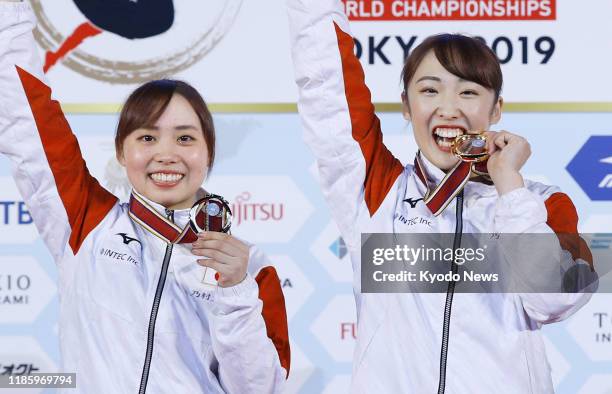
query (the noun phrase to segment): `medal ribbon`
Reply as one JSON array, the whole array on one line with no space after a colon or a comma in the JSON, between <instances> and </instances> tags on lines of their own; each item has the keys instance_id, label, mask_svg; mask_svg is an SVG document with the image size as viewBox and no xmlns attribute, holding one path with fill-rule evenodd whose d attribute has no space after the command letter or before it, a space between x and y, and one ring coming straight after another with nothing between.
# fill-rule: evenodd
<instances>
[{"instance_id":1,"label":"medal ribbon","mask_svg":"<svg viewBox=\"0 0 612 394\"><path fill-rule=\"evenodd\" d=\"M129 206L129 215L132 219L146 230L152 233L167 243L172 244L191 243L197 241L197 235L191 228L189 223L182 229L159 213L142 198L137 193L132 193L130 197ZM201 211L197 215L206 215Z\"/></svg>"},{"instance_id":2,"label":"medal ribbon","mask_svg":"<svg viewBox=\"0 0 612 394\"><path fill-rule=\"evenodd\" d=\"M488 176L486 168L486 161L475 163L460 161L449 171L438 185L431 191L425 175L424 167L420 159L421 152L419 151L415 157L414 166L416 174L428 191L422 199L434 216L440 215L455 197L464 187L470 178L472 172L479 175Z\"/></svg>"}]
</instances>

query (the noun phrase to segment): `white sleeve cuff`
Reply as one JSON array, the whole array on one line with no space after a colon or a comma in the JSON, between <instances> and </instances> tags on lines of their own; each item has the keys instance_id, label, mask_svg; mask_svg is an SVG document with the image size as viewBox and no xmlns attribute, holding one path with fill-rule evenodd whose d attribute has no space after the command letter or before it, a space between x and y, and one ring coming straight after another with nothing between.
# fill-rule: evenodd
<instances>
[{"instance_id":1,"label":"white sleeve cuff","mask_svg":"<svg viewBox=\"0 0 612 394\"><path fill-rule=\"evenodd\" d=\"M257 283L250 274L247 274L243 281L235 285L229 287L225 287L217 286L216 294L218 298L229 298L233 297L244 298L248 298L258 295L258 287Z\"/></svg>"},{"instance_id":2,"label":"white sleeve cuff","mask_svg":"<svg viewBox=\"0 0 612 394\"><path fill-rule=\"evenodd\" d=\"M495 209L495 214L494 223L496 232L505 233L524 233L539 224L546 223L547 219L547 211L543 200L538 196L526 188L522 187L511 191L499 197Z\"/></svg>"}]
</instances>

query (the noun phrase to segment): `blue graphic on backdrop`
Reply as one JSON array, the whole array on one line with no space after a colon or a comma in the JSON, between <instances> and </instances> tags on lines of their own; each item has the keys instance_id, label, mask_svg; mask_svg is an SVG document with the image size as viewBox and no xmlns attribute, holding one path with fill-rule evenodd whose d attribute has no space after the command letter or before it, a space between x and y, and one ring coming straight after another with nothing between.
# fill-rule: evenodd
<instances>
[{"instance_id":1,"label":"blue graphic on backdrop","mask_svg":"<svg viewBox=\"0 0 612 394\"><path fill-rule=\"evenodd\" d=\"M340 259L344 258L348 252L346 245L344 241L340 236L339 238L330 245L329 248L332 252L335 255Z\"/></svg>"},{"instance_id":2,"label":"blue graphic on backdrop","mask_svg":"<svg viewBox=\"0 0 612 394\"><path fill-rule=\"evenodd\" d=\"M612 200L612 136L591 136L566 167L567 170L590 198L592 200L597 201Z\"/></svg>"}]
</instances>

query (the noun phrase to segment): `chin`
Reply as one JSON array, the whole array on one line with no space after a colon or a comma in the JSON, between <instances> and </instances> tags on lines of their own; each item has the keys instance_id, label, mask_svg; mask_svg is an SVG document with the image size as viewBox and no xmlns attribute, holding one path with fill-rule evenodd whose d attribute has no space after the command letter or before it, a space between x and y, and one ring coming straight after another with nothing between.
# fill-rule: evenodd
<instances>
[{"instance_id":1,"label":"chin","mask_svg":"<svg viewBox=\"0 0 612 394\"><path fill-rule=\"evenodd\" d=\"M440 169L445 171L451 169L457 164L458 160L453 158L452 160L444 160L441 165L438 166Z\"/></svg>"},{"instance_id":2,"label":"chin","mask_svg":"<svg viewBox=\"0 0 612 394\"><path fill-rule=\"evenodd\" d=\"M422 152L427 159L435 166L441 170L445 171L449 170L455 166L458 160L456 157L449 152L445 152L440 150L436 146L436 151L432 152L434 154Z\"/></svg>"}]
</instances>

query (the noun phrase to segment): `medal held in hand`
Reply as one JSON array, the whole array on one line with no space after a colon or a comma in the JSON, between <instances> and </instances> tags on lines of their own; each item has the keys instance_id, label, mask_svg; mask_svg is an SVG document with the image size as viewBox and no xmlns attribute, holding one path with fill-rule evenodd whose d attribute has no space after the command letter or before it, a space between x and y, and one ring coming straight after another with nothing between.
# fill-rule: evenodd
<instances>
[{"instance_id":1,"label":"medal held in hand","mask_svg":"<svg viewBox=\"0 0 612 394\"><path fill-rule=\"evenodd\" d=\"M223 197L213 194L208 194L207 196L197 201L190 210L189 219L189 223L192 230L197 234L206 231L212 231L230 234L232 213L228 203ZM205 266L205 271L202 283L213 285L217 285L219 274L213 269Z\"/></svg>"},{"instance_id":2,"label":"medal held in hand","mask_svg":"<svg viewBox=\"0 0 612 394\"><path fill-rule=\"evenodd\" d=\"M490 178L487 171L487 161L489 157L486 147L486 137L482 134L465 134L457 137L451 147L451 152L462 161L471 164L471 172L482 177L489 182Z\"/></svg>"},{"instance_id":3,"label":"medal held in hand","mask_svg":"<svg viewBox=\"0 0 612 394\"><path fill-rule=\"evenodd\" d=\"M453 143L451 148L454 155L458 157L461 160L467 162L478 162L485 161L488 157L488 153L486 149L486 137L481 134L465 134L457 137Z\"/></svg>"}]
</instances>

